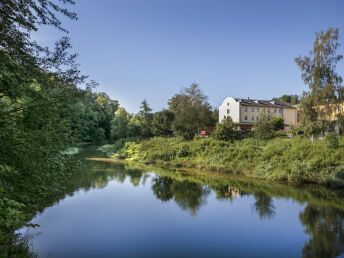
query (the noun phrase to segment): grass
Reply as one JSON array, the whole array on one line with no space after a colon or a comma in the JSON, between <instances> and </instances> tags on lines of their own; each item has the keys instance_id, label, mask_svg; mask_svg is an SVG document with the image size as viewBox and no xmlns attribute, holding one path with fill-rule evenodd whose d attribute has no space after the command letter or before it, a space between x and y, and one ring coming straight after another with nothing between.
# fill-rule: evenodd
<instances>
[{"instance_id":1,"label":"grass","mask_svg":"<svg viewBox=\"0 0 344 258\"><path fill-rule=\"evenodd\" d=\"M277 138L270 140L260 140L253 138L249 138L232 142L220 141L209 138L186 141L180 138L164 138L157 137L147 140L122 140L111 146L106 146L106 149L111 151L113 157L121 159L149 164L155 164L160 166L179 167L192 167L204 170L221 171L245 175L249 177L277 181L285 181L296 184L305 183L314 183L327 185L342 188L344 185L344 141L340 140L338 148L331 148L326 140L319 140L312 142L305 138L297 138L293 139Z\"/></svg>"}]
</instances>

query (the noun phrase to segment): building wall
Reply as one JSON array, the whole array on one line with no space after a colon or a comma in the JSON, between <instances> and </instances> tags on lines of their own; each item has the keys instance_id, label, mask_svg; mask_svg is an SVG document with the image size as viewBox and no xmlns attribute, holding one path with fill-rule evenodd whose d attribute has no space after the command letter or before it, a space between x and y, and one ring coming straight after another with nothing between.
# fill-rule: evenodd
<instances>
[{"instance_id":1,"label":"building wall","mask_svg":"<svg viewBox=\"0 0 344 258\"><path fill-rule=\"evenodd\" d=\"M237 102L234 98L230 97L229 97L225 99L222 104L219 108L219 122L220 122L226 117L230 116L235 123L239 122L239 102ZM228 111L229 109L229 113Z\"/></svg>"},{"instance_id":2,"label":"building wall","mask_svg":"<svg viewBox=\"0 0 344 258\"><path fill-rule=\"evenodd\" d=\"M284 123L287 125L295 125L297 124L298 114L297 109L284 108L283 113Z\"/></svg>"},{"instance_id":3,"label":"building wall","mask_svg":"<svg viewBox=\"0 0 344 258\"><path fill-rule=\"evenodd\" d=\"M259 114L264 114L262 113L269 114L273 117L282 117L283 113L283 109L279 108L258 107L243 106L241 106L240 109L241 109L240 116L240 122L245 123L253 123L257 121L259 116ZM282 113L280 113L280 110L282 110ZM245 119L247 116L247 120ZM276 114L275 112L276 109Z\"/></svg>"}]
</instances>

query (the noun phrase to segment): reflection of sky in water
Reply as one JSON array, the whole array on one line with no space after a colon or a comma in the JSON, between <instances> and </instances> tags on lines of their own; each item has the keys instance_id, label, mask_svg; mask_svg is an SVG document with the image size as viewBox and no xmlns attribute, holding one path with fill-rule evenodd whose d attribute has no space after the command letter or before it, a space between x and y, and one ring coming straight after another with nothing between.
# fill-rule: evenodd
<instances>
[{"instance_id":1,"label":"reflection of sky in water","mask_svg":"<svg viewBox=\"0 0 344 258\"><path fill-rule=\"evenodd\" d=\"M179 180L186 178L180 175L173 179L153 172L143 173L137 170L124 170L124 167L108 163L94 162L92 168L77 176L71 183L70 189L79 189L55 205L47 208L31 222L41 226L29 231L33 236L33 248L42 257L121 257L229 257L287 257L314 256L314 252L309 247L316 247L328 237L333 235L333 225L341 225L344 216L339 216L338 222L331 215L331 211L336 214L337 210L330 210L299 203L289 198L271 197L261 191L251 192L221 183L213 186L201 185L194 180ZM321 220L330 223L324 225L325 231L321 228L317 228ZM322 232L329 231L327 235L317 235L317 230ZM338 246L331 249L340 249L341 243L334 241ZM306 224L311 233L304 233ZM315 237L310 241L312 233Z\"/></svg>"}]
</instances>

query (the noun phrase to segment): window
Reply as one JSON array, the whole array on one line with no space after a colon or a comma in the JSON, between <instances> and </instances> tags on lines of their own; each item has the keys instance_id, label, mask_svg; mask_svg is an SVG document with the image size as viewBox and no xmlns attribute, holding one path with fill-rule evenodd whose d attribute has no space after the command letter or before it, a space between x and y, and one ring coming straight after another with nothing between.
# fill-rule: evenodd
<instances>
[{"instance_id":1,"label":"window","mask_svg":"<svg viewBox=\"0 0 344 258\"><path fill-rule=\"evenodd\" d=\"M282 109L281 110L280 108L279 113L282 113Z\"/></svg>"},{"instance_id":2,"label":"window","mask_svg":"<svg viewBox=\"0 0 344 258\"><path fill-rule=\"evenodd\" d=\"M274 113L277 113L277 111L278 110L274 109Z\"/></svg>"},{"instance_id":3,"label":"window","mask_svg":"<svg viewBox=\"0 0 344 258\"><path fill-rule=\"evenodd\" d=\"M252 121L254 121L254 116L252 116Z\"/></svg>"},{"instance_id":4,"label":"window","mask_svg":"<svg viewBox=\"0 0 344 258\"><path fill-rule=\"evenodd\" d=\"M229 103L227 103L227 106L229 106Z\"/></svg>"},{"instance_id":5,"label":"window","mask_svg":"<svg viewBox=\"0 0 344 258\"><path fill-rule=\"evenodd\" d=\"M254 112L254 108L253 107L251 111Z\"/></svg>"},{"instance_id":6,"label":"window","mask_svg":"<svg viewBox=\"0 0 344 258\"><path fill-rule=\"evenodd\" d=\"M268 113L270 113L270 109L268 109Z\"/></svg>"},{"instance_id":7,"label":"window","mask_svg":"<svg viewBox=\"0 0 344 258\"><path fill-rule=\"evenodd\" d=\"M227 114L231 113L230 112L230 109L227 109Z\"/></svg>"},{"instance_id":8,"label":"window","mask_svg":"<svg viewBox=\"0 0 344 258\"><path fill-rule=\"evenodd\" d=\"M264 110L264 113L266 113L266 109L264 108L263 112Z\"/></svg>"},{"instance_id":9,"label":"window","mask_svg":"<svg viewBox=\"0 0 344 258\"><path fill-rule=\"evenodd\" d=\"M246 115L245 118L246 122L248 119L248 117Z\"/></svg>"},{"instance_id":10,"label":"window","mask_svg":"<svg viewBox=\"0 0 344 258\"><path fill-rule=\"evenodd\" d=\"M245 108L245 112L248 112L248 108Z\"/></svg>"},{"instance_id":11,"label":"window","mask_svg":"<svg viewBox=\"0 0 344 258\"><path fill-rule=\"evenodd\" d=\"M338 112L341 112L341 107L338 107Z\"/></svg>"},{"instance_id":12,"label":"window","mask_svg":"<svg viewBox=\"0 0 344 258\"><path fill-rule=\"evenodd\" d=\"M261 111L259 110L261 109L257 108L257 112Z\"/></svg>"}]
</instances>

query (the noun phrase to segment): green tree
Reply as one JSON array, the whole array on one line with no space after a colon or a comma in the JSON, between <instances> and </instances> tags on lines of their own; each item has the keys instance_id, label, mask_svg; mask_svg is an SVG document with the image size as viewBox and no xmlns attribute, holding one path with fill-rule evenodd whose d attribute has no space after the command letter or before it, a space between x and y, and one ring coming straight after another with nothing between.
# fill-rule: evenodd
<instances>
[{"instance_id":1,"label":"green tree","mask_svg":"<svg viewBox=\"0 0 344 258\"><path fill-rule=\"evenodd\" d=\"M151 132L152 130L153 135L157 136L168 137L173 135L172 127L172 123L174 119L174 113L170 111L166 110L163 110L163 111L155 113L153 119Z\"/></svg>"},{"instance_id":2,"label":"green tree","mask_svg":"<svg viewBox=\"0 0 344 258\"><path fill-rule=\"evenodd\" d=\"M280 101L291 105L295 105L300 103L300 97L297 95L287 95L286 94L282 95L282 96L278 98L274 98L271 100Z\"/></svg>"},{"instance_id":3,"label":"green tree","mask_svg":"<svg viewBox=\"0 0 344 258\"><path fill-rule=\"evenodd\" d=\"M339 35L339 30L330 28L325 32L322 31L316 34L316 38L313 47L308 56L300 57L296 58L295 61L301 70L302 72L302 78L309 89L309 91L303 93L303 98L301 102L301 109L304 115L306 122L309 127L315 126L314 130L307 130L311 133L312 139L320 133L333 128L332 122L330 121L330 117L337 105L343 101L343 95L342 78L336 71L337 63L344 57L337 52L340 45L338 41ZM320 131L319 129L319 125L321 125ZM321 121L321 124L316 122Z\"/></svg>"},{"instance_id":4,"label":"green tree","mask_svg":"<svg viewBox=\"0 0 344 258\"><path fill-rule=\"evenodd\" d=\"M239 136L238 131L235 125L232 121L231 119L224 119L221 123L217 123L216 125L216 129L212 132L211 136L215 139L217 140L221 140L225 141L238 139Z\"/></svg>"},{"instance_id":5,"label":"green tree","mask_svg":"<svg viewBox=\"0 0 344 258\"><path fill-rule=\"evenodd\" d=\"M130 118L129 114L128 114L124 108L118 108L118 109L115 113L115 115L112 121L111 122L111 137L116 140L127 137L127 128Z\"/></svg>"},{"instance_id":6,"label":"green tree","mask_svg":"<svg viewBox=\"0 0 344 258\"><path fill-rule=\"evenodd\" d=\"M284 128L284 119L281 117L273 117L271 120L271 124L274 131L283 130Z\"/></svg>"},{"instance_id":7,"label":"green tree","mask_svg":"<svg viewBox=\"0 0 344 258\"><path fill-rule=\"evenodd\" d=\"M152 136L151 127L152 125L153 115L151 112L152 110L148 103L146 99L142 101L138 115L140 119L142 135L144 137L148 137Z\"/></svg>"},{"instance_id":8,"label":"green tree","mask_svg":"<svg viewBox=\"0 0 344 258\"><path fill-rule=\"evenodd\" d=\"M212 110L207 97L199 87L199 85L194 83L189 86L188 88L184 88L181 93L175 95L170 99L168 103L170 112L171 110L174 114L174 120L172 124L172 128L175 135L179 136L183 136L184 138L189 140L193 138L196 133L200 131L202 127L213 124L214 120L212 114Z\"/></svg>"},{"instance_id":9,"label":"green tree","mask_svg":"<svg viewBox=\"0 0 344 258\"><path fill-rule=\"evenodd\" d=\"M133 137L142 136L142 128L140 116L136 115L132 117L131 118L128 124L128 135L129 137Z\"/></svg>"},{"instance_id":10,"label":"green tree","mask_svg":"<svg viewBox=\"0 0 344 258\"><path fill-rule=\"evenodd\" d=\"M265 114L260 114L259 117L258 121L255 122L253 128L253 130L255 137L264 140L270 139L272 138L274 133L274 129L270 121L271 119L269 115Z\"/></svg>"}]
</instances>

